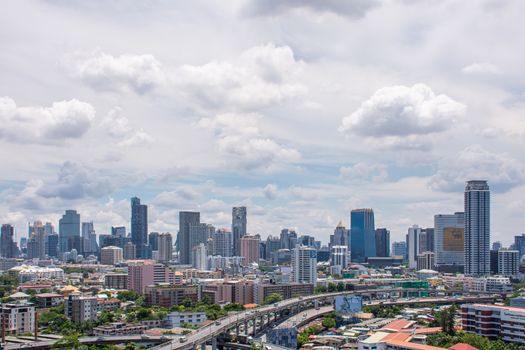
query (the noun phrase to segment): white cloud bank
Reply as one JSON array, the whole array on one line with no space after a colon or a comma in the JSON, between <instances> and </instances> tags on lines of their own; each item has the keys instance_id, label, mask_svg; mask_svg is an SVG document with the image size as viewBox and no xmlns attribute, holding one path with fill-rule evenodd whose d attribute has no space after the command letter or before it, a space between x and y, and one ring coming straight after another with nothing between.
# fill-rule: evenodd
<instances>
[{"instance_id":1,"label":"white cloud bank","mask_svg":"<svg viewBox=\"0 0 525 350\"><path fill-rule=\"evenodd\" d=\"M74 99L67 101L55 102L49 107L34 106L26 107L19 107L11 97L0 97L0 137L12 142L25 143L37 143L48 144L57 143L64 140L79 138L87 132L91 125L91 121L95 116L95 109L88 103Z\"/></svg>"}]
</instances>

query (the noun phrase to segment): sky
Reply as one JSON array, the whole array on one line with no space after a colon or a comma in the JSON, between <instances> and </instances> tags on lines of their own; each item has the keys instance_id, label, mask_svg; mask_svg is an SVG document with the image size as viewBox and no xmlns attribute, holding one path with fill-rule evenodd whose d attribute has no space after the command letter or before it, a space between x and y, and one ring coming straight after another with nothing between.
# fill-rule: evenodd
<instances>
[{"instance_id":1,"label":"sky","mask_svg":"<svg viewBox=\"0 0 525 350\"><path fill-rule=\"evenodd\" d=\"M179 210L200 210L202 221L222 228L231 226L231 207L245 205L248 209L248 233L277 236L282 228L292 228L326 242L340 219L348 227L351 208L374 208L376 226L391 230L391 241L403 240L409 226L432 227L434 215L462 211L464 183L471 179L486 179L491 187L491 238L510 245L514 235L525 232L525 69L525 33L523 26L524 1L353 0L109 1L0 1L0 223L14 224L18 238L27 235L27 223L36 220L57 222L65 209L77 209L83 221L93 221L97 234L108 233L112 224L130 226L130 197L137 196L149 207L149 231L177 233Z\"/></svg>"}]
</instances>

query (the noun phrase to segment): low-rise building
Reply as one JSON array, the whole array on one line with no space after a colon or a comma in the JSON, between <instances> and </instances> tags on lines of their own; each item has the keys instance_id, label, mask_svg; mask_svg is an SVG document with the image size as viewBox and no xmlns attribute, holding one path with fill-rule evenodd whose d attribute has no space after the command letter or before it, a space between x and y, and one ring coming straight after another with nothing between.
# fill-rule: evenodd
<instances>
[{"instance_id":1,"label":"low-rise building","mask_svg":"<svg viewBox=\"0 0 525 350\"><path fill-rule=\"evenodd\" d=\"M465 291L484 292L488 292L499 293L508 292L512 291L512 285L509 277L499 276L487 276L483 277L463 277L463 286Z\"/></svg>"},{"instance_id":2,"label":"low-rise building","mask_svg":"<svg viewBox=\"0 0 525 350\"><path fill-rule=\"evenodd\" d=\"M273 293L276 293L281 295L283 299L289 299L294 297L303 296L314 295L314 285L305 283L290 283L288 284L261 284L257 285L257 291L253 294L255 294L255 301L257 304L261 304L267 296Z\"/></svg>"},{"instance_id":3,"label":"low-rise building","mask_svg":"<svg viewBox=\"0 0 525 350\"><path fill-rule=\"evenodd\" d=\"M126 290L128 287L128 274L122 273L112 273L110 274L106 274L104 277L104 287L109 289Z\"/></svg>"},{"instance_id":4,"label":"low-rise building","mask_svg":"<svg viewBox=\"0 0 525 350\"><path fill-rule=\"evenodd\" d=\"M120 308L121 304L121 301L117 299L99 299L97 300L98 306L98 311L102 311Z\"/></svg>"},{"instance_id":5,"label":"low-rise building","mask_svg":"<svg viewBox=\"0 0 525 350\"><path fill-rule=\"evenodd\" d=\"M146 286L145 290L146 300L146 305L153 306L170 307L174 305L178 305L185 299L189 299L196 302L199 298L198 291L198 287L193 285L181 285L159 284Z\"/></svg>"},{"instance_id":6,"label":"low-rise building","mask_svg":"<svg viewBox=\"0 0 525 350\"><path fill-rule=\"evenodd\" d=\"M58 305L63 302L64 298L61 294L51 293L42 293L40 294L36 294L35 296L37 300L37 304L38 308L49 308L54 307Z\"/></svg>"},{"instance_id":7,"label":"low-rise building","mask_svg":"<svg viewBox=\"0 0 525 350\"><path fill-rule=\"evenodd\" d=\"M20 283L29 282L33 282L45 280L55 280L64 281L64 272L61 268L51 267L44 267L28 265L19 265L21 266L16 266L8 270L8 275L18 278Z\"/></svg>"},{"instance_id":8,"label":"low-rise building","mask_svg":"<svg viewBox=\"0 0 525 350\"><path fill-rule=\"evenodd\" d=\"M93 332L95 336L118 336L129 335L142 334L147 329L145 325L139 324L128 324L117 322L104 326L100 326L93 328Z\"/></svg>"},{"instance_id":9,"label":"low-rise building","mask_svg":"<svg viewBox=\"0 0 525 350\"><path fill-rule=\"evenodd\" d=\"M207 319L205 312L171 312L167 314L166 321L168 328L180 327L184 324L198 325Z\"/></svg>"},{"instance_id":10,"label":"low-rise building","mask_svg":"<svg viewBox=\"0 0 525 350\"><path fill-rule=\"evenodd\" d=\"M521 308L493 305L475 304L466 304L461 306L461 324L463 331L487 337L493 339L499 339L510 342L525 344L525 309Z\"/></svg>"}]
</instances>

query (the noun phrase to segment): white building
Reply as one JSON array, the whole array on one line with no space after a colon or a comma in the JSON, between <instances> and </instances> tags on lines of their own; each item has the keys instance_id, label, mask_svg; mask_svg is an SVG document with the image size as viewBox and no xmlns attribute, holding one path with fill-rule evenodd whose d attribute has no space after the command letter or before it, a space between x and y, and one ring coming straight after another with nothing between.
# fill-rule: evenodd
<instances>
[{"instance_id":1,"label":"white building","mask_svg":"<svg viewBox=\"0 0 525 350\"><path fill-rule=\"evenodd\" d=\"M205 243L201 243L196 246L192 248L192 265L195 269L202 270L207 270L207 251Z\"/></svg>"},{"instance_id":2,"label":"white building","mask_svg":"<svg viewBox=\"0 0 525 350\"><path fill-rule=\"evenodd\" d=\"M61 268L49 267L45 267L26 265L20 265L9 269L8 273L9 275L17 277L20 282L34 282L42 280L57 280L64 281L64 272Z\"/></svg>"},{"instance_id":3,"label":"white building","mask_svg":"<svg viewBox=\"0 0 525 350\"><path fill-rule=\"evenodd\" d=\"M464 237L465 215L461 212L457 212L453 214L439 214L434 216L434 237L435 263L436 267L451 266L464 267Z\"/></svg>"},{"instance_id":4,"label":"white building","mask_svg":"<svg viewBox=\"0 0 525 350\"><path fill-rule=\"evenodd\" d=\"M194 325L198 325L207 319L205 312L169 312L166 317L167 326L170 328L176 327L180 327L184 323Z\"/></svg>"},{"instance_id":5,"label":"white building","mask_svg":"<svg viewBox=\"0 0 525 350\"><path fill-rule=\"evenodd\" d=\"M122 262L123 260L123 249L119 247L113 246L108 246L101 249L101 264L104 265L115 265Z\"/></svg>"},{"instance_id":6,"label":"white building","mask_svg":"<svg viewBox=\"0 0 525 350\"><path fill-rule=\"evenodd\" d=\"M466 304L461 306L461 323L462 329L466 332L475 334L487 337L491 339L499 339L508 342L525 344L525 338L523 335L525 331L525 309L521 308L503 306L476 304Z\"/></svg>"},{"instance_id":7,"label":"white building","mask_svg":"<svg viewBox=\"0 0 525 350\"><path fill-rule=\"evenodd\" d=\"M310 283L315 285L317 280L317 271L316 267L317 263L317 252L315 248L303 246L296 246L292 251L292 257L291 261L292 271L292 278L293 282L298 283Z\"/></svg>"},{"instance_id":8,"label":"white building","mask_svg":"<svg viewBox=\"0 0 525 350\"><path fill-rule=\"evenodd\" d=\"M330 265L333 266L339 266L343 269L344 268L348 265L349 261L348 254L348 247L345 245L335 245L330 247Z\"/></svg>"},{"instance_id":9,"label":"white building","mask_svg":"<svg viewBox=\"0 0 525 350\"><path fill-rule=\"evenodd\" d=\"M496 293L507 292L512 291L512 285L508 277L500 276L496 276L476 277L468 276L463 278L463 286L465 291L484 292L492 292Z\"/></svg>"}]
</instances>

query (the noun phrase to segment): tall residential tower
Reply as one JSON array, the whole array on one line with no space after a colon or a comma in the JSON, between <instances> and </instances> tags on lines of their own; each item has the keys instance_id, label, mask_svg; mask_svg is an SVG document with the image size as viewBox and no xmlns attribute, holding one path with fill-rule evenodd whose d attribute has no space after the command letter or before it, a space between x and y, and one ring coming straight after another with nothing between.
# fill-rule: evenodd
<instances>
[{"instance_id":1,"label":"tall residential tower","mask_svg":"<svg viewBox=\"0 0 525 350\"><path fill-rule=\"evenodd\" d=\"M486 180L472 180L467 182L464 195L465 219L465 238L464 242L465 258L465 264L464 269L465 275L474 276L484 276L490 274L490 191Z\"/></svg>"}]
</instances>

